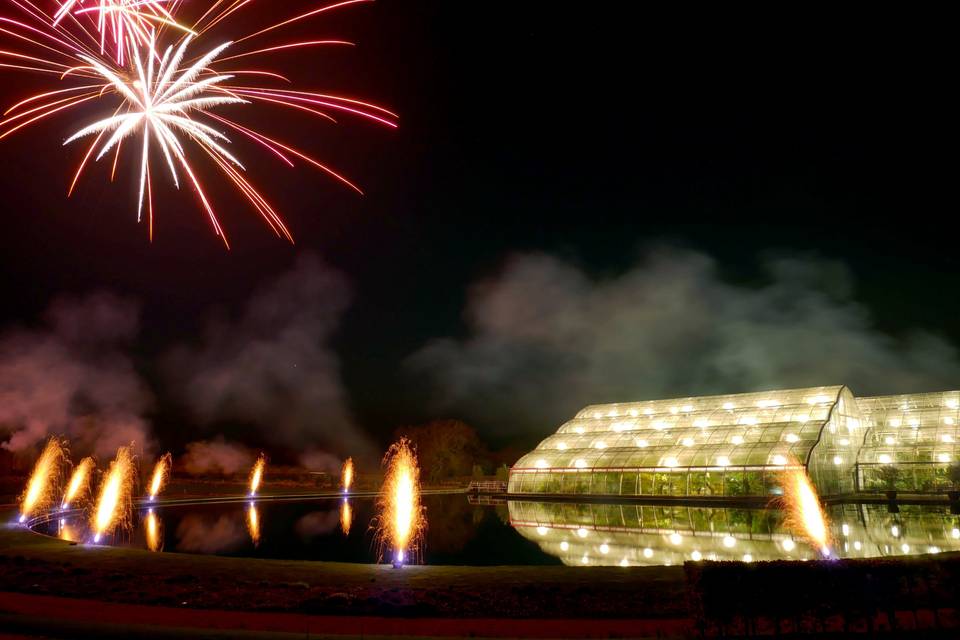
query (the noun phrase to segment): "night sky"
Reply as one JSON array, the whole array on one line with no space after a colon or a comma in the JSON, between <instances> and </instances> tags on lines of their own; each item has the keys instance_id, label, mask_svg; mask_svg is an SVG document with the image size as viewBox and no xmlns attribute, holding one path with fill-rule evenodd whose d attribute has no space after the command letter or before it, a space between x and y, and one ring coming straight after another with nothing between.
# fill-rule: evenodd
<instances>
[{"instance_id":1,"label":"night sky","mask_svg":"<svg viewBox=\"0 0 960 640\"><path fill-rule=\"evenodd\" d=\"M853 9L807 5L782 8L675 6L668 10L650 3L468 2L461 0L380 0L313 23L310 34L351 39L358 48L310 54L309 64L277 59L302 84L368 98L400 113L400 129L394 132L344 118L338 127L263 112L263 126L311 151L362 186L362 197L306 167L288 171L264 156L247 153L249 174L285 216L297 241L295 247L273 236L249 206L225 189L211 189L233 248L225 251L189 192L176 193L158 171L156 238L135 221L134 163L128 162L113 185L102 165L89 173L72 200L64 196L81 147L63 149L59 144L74 127L69 115L3 141L0 326L35 326L53 298L105 289L141 303L139 336L129 348L139 371L160 399L147 416L161 445L178 448L188 438L189 420L174 402L166 402L157 360L175 345L196 343L211 313L233 318L254 291L291 269L303 252L312 252L349 281L353 299L332 338L354 422L381 442L398 426L447 414L468 419L497 444L510 442L510 428L454 408L437 409L404 361L433 337L465 336L464 310L471 284L497 275L511 256L534 251L558 256L600 279L626 271L649 245L689 248L713 257L724 280L748 287L764 283L760 262L772 252L837 259L851 269L856 300L871 312L874 326L894 336L920 327L960 344L960 305L955 294L955 114L948 114L955 72L949 62L945 21L926 15L910 20L871 5ZM3 103L26 96L32 79L4 72ZM523 446L555 430L553 423L516 435Z\"/></svg>"}]
</instances>

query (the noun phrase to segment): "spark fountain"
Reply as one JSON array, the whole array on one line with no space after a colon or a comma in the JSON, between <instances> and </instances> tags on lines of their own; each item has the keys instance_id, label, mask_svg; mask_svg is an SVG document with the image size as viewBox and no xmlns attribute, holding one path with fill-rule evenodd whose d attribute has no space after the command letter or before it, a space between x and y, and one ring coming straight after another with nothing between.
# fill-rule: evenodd
<instances>
[{"instance_id":1,"label":"spark fountain","mask_svg":"<svg viewBox=\"0 0 960 640\"><path fill-rule=\"evenodd\" d=\"M345 494L349 492L353 482L354 474L354 464L352 458L347 458L342 467L342 489Z\"/></svg>"},{"instance_id":2,"label":"spark fountain","mask_svg":"<svg viewBox=\"0 0 960 640\"><path fill-rule=\"evenodd\" d=\"M394 567L399 568L408 562L415 560L420 548L426 525L423 506L420 501L419 471L417 459L409 440L402 438L390 447L382 461L387 471L377 500L379 512L375 526L377 532L378 554L381 560L387 551L392 550Z\"/></svg>"},{"instance_id":3,"label":"spark fountain","mask_svg":"<svg viewBox=\"0 0 960 640\"><path fill-rule=\"evenodd\" d=\"M261 453L250 473L250 479L249 484L250 490L249 497L255 497L261 484L266 463L266 459L265 454Z\"/></svg>"},{"instance_id":4,"label":"spark fountain","mask_svg":"<svg viewBox=\"0 0 960 640\"><path fill-rule=\"evenodd\" d=\"M63 464L66 458L65 443L56 437L51 437L48 441L34 467L25 490L20 499L20 510L19 523L24 523L30 518L47 509L54 501L59 490Z\"/></svg>"},{"instance_id":5,"label":"spark fountain","mask_svg":"<svg viewBox=\"0 0 960 640\"><path fill-rule=\"evenodd\" d=\"M831 557L831 539L827 519L819 500L817 493L803 467L790 469L783 472L781 480L784 495L778 501L786 513L784 524L786 528L805 540L819 550L823 557Z\"/></svg>"},{"instance_id":6,"label":"spark fountain","mask_svg":"<svg viewBox=\"0 0 960 640\"><path fill-rule=\"evenodd\" d=\"M75 467L68 484L61 505L61 509L65 510L80 500L87 497L92 473L95 468L95 463L93 457L86 457Z\"/></svg>"},{"instance_id":7,"label":"spark fountain","mask_svg":"<svg viewBox=\"0 0 960 640\"><path fill-rule=\"evenodd\" d=\"M154 468L148 494L148 498L151 502L154 501L159 493L163 488L168 480L172 464L172 455L168 453L158 459Z\"/></svg>"},{"instance_id":8,"label":"spark fountain","mask_svg":"<svg viewBox=\"0 0 960 640\"><path fill-rule=\"evenodd\" d=\"M130 528L133 508L133 495L136 484L136 470L131 446L118 449L116 457L111 463L101 484L97 501L91 520L91 528L94 533L94 542L99 543L103 535L112 533L118 528Z\"/></svg>"}]
</instances>

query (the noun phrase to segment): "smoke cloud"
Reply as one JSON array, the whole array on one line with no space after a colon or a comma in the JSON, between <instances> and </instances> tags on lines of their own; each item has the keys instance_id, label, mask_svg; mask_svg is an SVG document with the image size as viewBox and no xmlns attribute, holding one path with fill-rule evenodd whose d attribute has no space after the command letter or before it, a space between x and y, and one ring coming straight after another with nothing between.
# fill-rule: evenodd
<instances>
[{"instance_id":1,"label":"smoke cloud","mask_svg":"<svg viewBox=\"0 0 960 640\"><path fill-rule=\"evenodd\" d=\"M84 298L56 300L47 311L42 329L11 331L0 337L0 446L15 452L28 450L54 433L68 437L75 454L94 453L103 458L111 457L119 446L135 442L146 449L150 447L149 428L143 416L151 405L151 395L125 352L138 333L139 309L135 303L106 293L97 293Z\"/></svg>"},{"instance_id":2,"label":"smoke cloud","mask_svg":"<svg viewBox=\"0 0 960 640\"><path fill-rule=\"evenodd\" d=\"M315 255L303 255L293 270L253 294L237 320L211 322L199 347L180 347L167 357L165 371L175 393L198 422L212 429L232 424L257 428L261 439L295 452L314 447L340 454L372 451L366 437L354 426L340 376L340 359L329 344L351 299L350 288L341 274L323 265Z\"/></svg>"},{"instance_id":3,"label":"smoke cloud","mask_svg":"<svg viewBox=\"0 0 960 640\"><path fill-rule=\"evenodd\" d=\"M523 427L546 433L586 404L830 384L848 384L856 394L865 395L955 388L960 371L957 349L943 338L921 329L897 338L878 331L868 310L855 301L852 275L843 264L822 259L783 257L766 260L766 284L753 287L725 282L711 257L696 252L662 248L650 252L632 268L613 277L595 278L569 262L545 254L525 254L512 258L499 275L473 286L465 313L469 333L465 339L444 338L430 341L408 359L407 365L429 381L438 409L454 409L504 436Z\"/></svg>"},{"instance_id":4,"label":"smoke cloud","mask_svg":"<svg viewBox=\"0 0 960 640\"><path fill-rule=\"evenodd\" d=\"M254 463L254 454L250 449L238 444L226 442L221 436L211 441L198 441L187 444L185 453L181 459L182 468L192 475L222 475L227 476L250 470Z\"/></svg>"},{"instance_id":5,"label":"smoke cloud","mask_svg":"<svg viewBox=\"0 0 960 640\"><path fill-rule=\"evenodd\" d=\"M247 540L248 535L241 517L235 514L212 517L206 517L198 515L187 515L178 525L176 534L178 541L177 547L179 551L208 554L232 551L242 546Z\"/></svg>"}]
</instances>

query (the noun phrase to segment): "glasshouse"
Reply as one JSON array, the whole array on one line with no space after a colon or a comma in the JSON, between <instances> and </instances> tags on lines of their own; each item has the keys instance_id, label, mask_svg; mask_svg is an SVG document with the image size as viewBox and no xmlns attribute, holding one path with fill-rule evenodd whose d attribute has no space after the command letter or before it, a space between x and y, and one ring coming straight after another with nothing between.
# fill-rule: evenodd
<instances>
[{"instance_id":1,"label":"glasshouse","mask_svg":"<svg viewBox=\"0 0 960 640\"><path fill-rule=\"evenodd\" d=\"M960 483L955 466L959 392L950 392L857 399L845 385L799 389L588 406L516 463L510 473L509 493L520 494L691 496L699 498L767 496L778 493L781 474L785 469L804 468L824 496L893 489L926 492L945 491L953 481Z\"/></svg>"}]
</instances>

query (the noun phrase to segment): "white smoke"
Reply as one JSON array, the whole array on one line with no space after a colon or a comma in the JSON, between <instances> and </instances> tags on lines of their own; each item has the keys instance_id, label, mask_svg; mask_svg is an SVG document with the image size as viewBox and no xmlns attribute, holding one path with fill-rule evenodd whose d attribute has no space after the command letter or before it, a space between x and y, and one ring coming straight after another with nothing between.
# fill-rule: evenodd
<instances>
[{"instance_id":1,"label":"white smoke","mask_svg":"<svg viewBox=\"0 0 960 640\"><path fill-rule=\"evenodd\" d=\"M54 302L46 314L44 327L33 330L13 330L0 337L0 441L4 448L17 452L29 449L53 434L69 437L74 452L78 454L94 453L104 458L112 456L118 447L135 441L140 449L148 450L151 445L148 426L143 416L151 404L151 395L136 371L127 353L130 344L137 336L139 311L136 303L105 293L97 293L81 299L61 299Z\"/></svg>"},{"instance_id":2,"label":"white smoke","mask_svg":"<svg viewBox=\"0 0 960 640\"><path fill-rule=\"evenodd\" d=\"M853 277L842 264L821 259L782 257L766 261L767 283L757 286L742 286L723 281L712 258L696 252L662 248L651 252L633 267L612 277L596 278L570 263L544 253L519 255L510 260L500 274L473 287L465 313L468 337L434 339L409 358L408 365L431 382L437 409L455 410L504 435L523 427L546 433L585 404L831 384L847 384L859 395L956 388L960 370L956 348L941 337L920 329L895 338L878 330L869 311L854 300Z\"/></svg>"}]
</instances>

